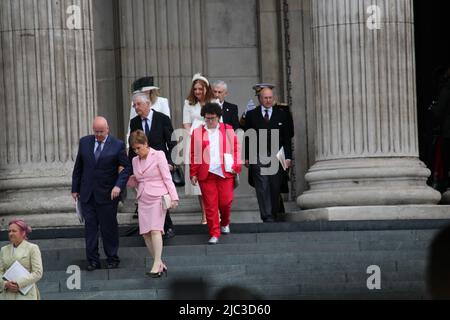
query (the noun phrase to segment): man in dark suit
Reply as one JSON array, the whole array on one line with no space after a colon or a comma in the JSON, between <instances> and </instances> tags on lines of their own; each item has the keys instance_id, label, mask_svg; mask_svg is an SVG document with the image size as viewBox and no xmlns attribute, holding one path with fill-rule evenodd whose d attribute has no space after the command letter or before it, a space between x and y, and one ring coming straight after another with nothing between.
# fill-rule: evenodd
<instances>
[{"instance_id":1,"label":"man in dark suit","mask_svg":"<svg viewBox=\"0 0 450 320\"><path fill-rule=\"evenodd\" d=\"M245 153L246 165L249 169L249 184L252 179L256 191L261 217L264 222L272 222L276 220L280 212L280 197L283 169L278 163L275 155L271 153L273 144L276 148L276 153L282 146L285 154L287 168L291 167L292 151L290 126L289 123L290 119L285 112L274 106L273 90L270 88L263 88L260 93L260 100L262 105L246 113L245 129L246 131L251 129L255 130L257 141L257 155L253 155L249 154L249 142L246 140L246 151ZM278 168L274 174L268 175L264 173L270 166L276 164L272 161L276 161ZM274 130L278 130L279 136L278 141L273 141ZM270 157L272 162L268 164L263 162L264 157ZM261 146L266 146L267 153L260 149ZM265 136L263 130L267 130ZM262 139L266 139L266 141L259 141Z\"/></svg>"},{"instance_id":2,"label":"man in dark suit","mask_svg":"<svg viewBox=\"0 0 450 320\"><path fill-rule=\"evenodd\" d=\"M130 134L135 131L140 130L145 132L149 142L149 146L154 149L165 153L170 169L172 172L174 168L174 164L171 158L171 151L177 143L171 140L172 134L174 130L169 117L162 113L152 110L151 103L147 94L143 93L137 93L133 95L133 105L138 116L130 120ZM166 239L174 236L173 223L170 216L169 211L167 211L164 228ZM136 155L136 154L130 147L128 155L131 162Z\"/></svg>"},{"instance_id":3,"label":"man in dark suit","mask_svg":"<svg viewBox=\"0 0 450 320\"><path fill-rule=\"evenodd\" d=\"M109 134L109 128L106 118L98 117L94 120L93 127L94 135L86 136L80 139L78 152L73 171L72 182L72 196L76 201L80 201L85 223L86 252L88 263L87 271L91 271L101 268L98 250L98 238L100 229L105 253L107 257L107 269L117 268L120 262L118 255L119 239L119 234L117 216L118 199L121 191L125 188L132 171L130 162L127 157L124 143Z\"/></svg>"},{"instance_id":4,"label":"man in dark suit","mask_svg":"<svg viewBox=\"0 0 450 320\"><path fill-rule=\"evenodd\" d=\"M227 84L223 81L219 80L214 83L212 87L215 98L219 100L218 104L222 107L222 122L232 126L234 130L237 130L239 127L238 106L225 101L225 98L228 94L228 88Z\"/></svg>"}]
</instances>

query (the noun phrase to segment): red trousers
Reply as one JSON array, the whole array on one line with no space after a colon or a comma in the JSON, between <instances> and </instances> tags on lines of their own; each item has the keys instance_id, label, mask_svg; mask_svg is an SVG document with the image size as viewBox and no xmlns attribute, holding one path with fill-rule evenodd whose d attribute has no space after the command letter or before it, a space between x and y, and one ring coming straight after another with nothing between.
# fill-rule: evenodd
<instances>
[{"instance_id":1,"label":"red trousers","mask_svg":"<svg viewBox=\"0 0 450 320\"><path fill-rule=\"evenodd\" d=\"M202 193L204 209L206 214L207 222L210 236L219 238L221 234L220 226L228 226L230 223L232 200L233 202L234 182L234 178L222 178L214 174L209 173L207 180L199 181L200 188ZM218 211L220 214L220 222L219 220L219 216Z\"/></svg>"}]
</instances>

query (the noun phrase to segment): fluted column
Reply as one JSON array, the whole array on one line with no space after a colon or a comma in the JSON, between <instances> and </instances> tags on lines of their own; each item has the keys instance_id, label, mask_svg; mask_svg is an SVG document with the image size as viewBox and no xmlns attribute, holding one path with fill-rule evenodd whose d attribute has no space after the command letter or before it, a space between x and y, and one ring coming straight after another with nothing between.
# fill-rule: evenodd
<instances>
[{"instance_id":1,"label":"fluted column","mask_svg":"<svg viewBox=\"0 0 450 320\"><path fill-rule=\"evenodd\" d=\"M418 158L418 132L417 125L413 15L412 0L346 0L312 0L313 24L313 34L315 50L316 121L316 163L305 176L310 185L310 190L298 198L299 206L307 209L340 206L390 205L407 204L433 204L439 201L441 195L425 185L430 172ZM377 24L367 24L373 13L368 13L368 8L375 4L379 7Z\"/></svg>"},{"instance_id":2,"label":"fluted column","mask_svg":"<svg viewBox=\"0 0 450 320\"><path fill-rule=\"evenodd\" d=\"M95 113L94 58L93 45L92 0L1 0L0 5L0 185L0 217L43 214L36 224L63 225L66 215L61 215L59 220L50 214L74 211L70 196L71 174L80 136L88 134ZM68 11L70 5L75 5L77 9Z\"/></svg>"},{"instance_id":3,"label":"fluted column","mask_svg":"<svg viewBox=\"0 0 450 320\"><path fill-rule=\"evenodd\" d=\"M189 92L192 76L199 71L207 76L206 38L206 16L204 12L204 0L134 0L132 1L119 1L120 33L123 85L123 105L130 105L131 85L135 79L146 75L154 76L156 84L161 88L161 95L169 99L173 124L182 124L182 106ZM129 108L124 108L125 129L128 125L129 115Z\"/></svg>"}]
</instances>

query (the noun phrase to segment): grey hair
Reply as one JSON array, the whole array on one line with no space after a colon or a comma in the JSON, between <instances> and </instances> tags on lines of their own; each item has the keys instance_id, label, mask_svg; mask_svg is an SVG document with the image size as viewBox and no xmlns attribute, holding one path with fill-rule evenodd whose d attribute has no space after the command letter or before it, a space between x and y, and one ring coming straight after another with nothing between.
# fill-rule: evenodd
<instances>
[{"instance_id":1,"label":"grey hair","mask_svg":"<svg viewBox=\"0 0 450 320\"><path fill-rule=\"evenodd\" d=\"M145 93L140 92L133 94L132 100L134 103L137 98L142 98L143 101L147 103L151 103L151 102L147 94Z\"/></svg>"},{"instance_id":2,"label":"grey hair","mask_svg":"<svg viewBox=\"0 0 450 320\"><path fill-rule=\"evenodd\" d=\"M222 86L226 92L227 90L228 92L228 88L227 83L221 80L218 80L214 82L212 86L212 88L216 87L217 86Z\"/></svg>"}]
</instances>

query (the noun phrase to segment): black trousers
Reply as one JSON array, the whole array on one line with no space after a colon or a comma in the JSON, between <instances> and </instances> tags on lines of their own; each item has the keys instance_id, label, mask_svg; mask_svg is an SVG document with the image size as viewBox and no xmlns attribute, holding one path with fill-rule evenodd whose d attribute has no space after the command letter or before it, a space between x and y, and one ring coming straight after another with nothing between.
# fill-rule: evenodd
<instances>
[{"instance_id":1,"label":"black trousers","mask_svg":"<svg viewBox=\"0 0 450 320\"><path fill-rule=\"evenodd\" d=\"M280 212L280 203L282 203L282 200L280 196L281 188L281 181L282 175L281 168L276 174L270 175L262 175L261 172L262 166L258 164L252 164L251 170L256 192L261 218L263 221L272 220L277 220Z\"/></svg>"},{"instance_id":2,"label":"black trousers","mask_svg":"<svg viewBox=\"0 0 450 320\"><path fill-rule=\"evenodd\" d=\"M117 216L117 209L118 201L116 200L106 204L98 204L93 195L87 203L81 203L82 210L85 221L85 230L86 252L87 259L90 264L100 265L100 257L98 247L100 234L101 234L104 250L108 263L121 262L118 256L119 240L119 234Z\"/></svg>"}]
</instances>

